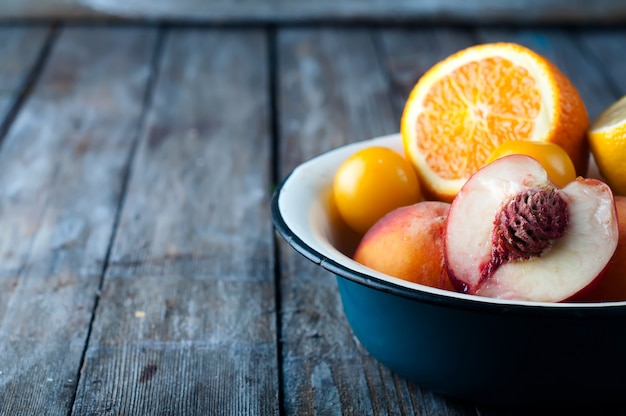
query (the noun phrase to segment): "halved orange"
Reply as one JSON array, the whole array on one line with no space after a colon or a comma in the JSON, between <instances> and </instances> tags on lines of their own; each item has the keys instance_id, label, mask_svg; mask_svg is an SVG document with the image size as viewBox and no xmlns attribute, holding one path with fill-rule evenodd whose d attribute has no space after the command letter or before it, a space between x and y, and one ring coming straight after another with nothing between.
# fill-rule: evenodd
<instances>
[{"instance_id":1,"label":"halved orange","mask_svg":"<svg viewBox=\"0 0 626 416\"><path fill-rule=\"evenodd\" d=\"M468 178L484 165L492 151L503 142L511 140L528 140L552 142L560 146L569 154L579 175L586 174L589 156L586 136L589 120L585 106L577 90L566 76L553 64L544 57L523 46L512 43L491 43L471 47L457 52L435 65L420 78L407 99L401 122L401 131L405 153L415 166L425 191L430 198L449 201L454 197Z\"/></svg>"}]
</instances>

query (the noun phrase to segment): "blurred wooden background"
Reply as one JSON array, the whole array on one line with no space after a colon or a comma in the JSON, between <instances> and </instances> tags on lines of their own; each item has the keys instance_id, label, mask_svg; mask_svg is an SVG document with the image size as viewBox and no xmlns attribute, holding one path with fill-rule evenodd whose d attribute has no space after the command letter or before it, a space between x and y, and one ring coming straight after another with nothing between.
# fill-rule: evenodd
<instances>
[{"instance_id":1,"label":"blurred wooden background","mask_svg":"<svg viewBox=\"0 0 626 416\"><path fill-rule=\"evenodd\" d=\"M253 22L264 23L313 22L319 20L384 22L405 21L411 20L464 23L500 23L517 22L521 23L614 24L626 21L626 2L619 0L68 0L67 0L0 0L0 20L47 19L134 19L228 23Z\"/></svg>"}]
</instances>

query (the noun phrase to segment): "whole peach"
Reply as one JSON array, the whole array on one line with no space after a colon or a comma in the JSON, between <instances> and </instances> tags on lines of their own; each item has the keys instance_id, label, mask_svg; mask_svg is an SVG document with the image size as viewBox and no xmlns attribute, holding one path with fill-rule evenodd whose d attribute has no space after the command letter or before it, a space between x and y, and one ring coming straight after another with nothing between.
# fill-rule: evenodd
<instances>
[{"instance_id":1,"label":"whole peach","mask_svg":"<svg viewBox=\"0 0 626 416\"><path fill-rule=\"evenodd\" d=\"M356 250L354 260L377 271L405 280L429 286L443 289L454 290L449 278L444 262L443 234L450 204L437 201L423 201L415 204L395 209L383 217L373 225L363 237Z\"/></svg>"},{"instance_id":2,"label":"whole peach","mask_svg":"<svg viewBox=\"0 0 626 416\"><path fill-rule=\"evenodd\" d=\"M604 301L622 301L626 300L626 196L614 196L616 206L619 226L619 236L617 248L611 260L608 265L604 275L599 281L597 285L586 295L584 300L601 302Z\"/></svg>"}]
</instances>

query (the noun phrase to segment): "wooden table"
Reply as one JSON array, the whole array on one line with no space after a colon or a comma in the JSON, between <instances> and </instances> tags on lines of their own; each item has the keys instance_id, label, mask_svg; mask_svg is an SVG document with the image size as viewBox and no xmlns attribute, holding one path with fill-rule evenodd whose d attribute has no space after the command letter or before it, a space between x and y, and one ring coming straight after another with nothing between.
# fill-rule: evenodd
<instances>
[{"instance_id":1,"label":"wooden table","mask_svg":"<svg viewBox=\"0 0 626 416\"><path fill-rule=\"evenodd\" d=\"M334 278L291 249L273 232L268 205L275 186L300 162L339 145L397 131L406 94L425 69L452 52L478 42L508 40L525 44L552 59L581 91L591 118L626 92L626 30L620 28L536 27L468 27L357 25L239 25L79 24L36 23L0 25L0 413L4 415L172 415L176 414L229 415L501 415L506 413L445 398L397 377L370 357L354 338L342 312Z\"/></svg>"}]
</instances>

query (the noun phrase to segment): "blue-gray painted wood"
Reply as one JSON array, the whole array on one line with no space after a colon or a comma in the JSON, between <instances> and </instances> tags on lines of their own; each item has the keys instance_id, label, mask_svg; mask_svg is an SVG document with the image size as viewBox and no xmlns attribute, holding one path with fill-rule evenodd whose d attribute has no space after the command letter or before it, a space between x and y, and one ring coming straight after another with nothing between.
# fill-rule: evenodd
<instances>
[{"instance_id":1,"label":"blue-gray painted wood","mask_svg":"<svg viewBox=\"0 0 626 416\"><path fill-rule=\"evenodd\" d=\"M393 22L410 20L436 22L481 23L534 23L538 22L565 23L608 23L623 22L626 17L626 4L617 0L512 0L508 1L494 0L467 1L463 0L322 0L317 1L301 0L277 0L273 1L241 0L234 2L230 0L54 0L43 2L36 0L4 0L0 12L0 18L11 19L19 18L104 19L116 18L131 19L154 19L214 22L270 22L274 23L324 21L362 21Z\"/></svg>"},{"instance_id":2,"label":"blue-gray painted wood","mask_svg":"<svg viewBox=\"0 0 626 416\"><path fill-rule=\"evenodd\" d=\"M120 198L126 162L138 131L143 96L149 72L149 59L155 32L151 29L96 29L72 28L60 32L43 72L11 126L0 151L0 318L0 415L68 415L80 375L81 359L86 343Z\"/></svg>"},{"instance_id":3,"label":"blue-gray painted wood","mask_svg":"<svg viewBox=\"0 0 626 416\"><path fill-rule=\"evenodd\" d=\"M261 30L167 30L158 62L157 77L146 111L145 123L132 169L89 343L73 413L78 414L106 413L111 407L116 414L166 415L183 414L213 415L278 414L278 367L273 262L272 229L269 221L270 173L270 117L267 37Z\"/></svg>"},{"instance_id":4,"label":"blue-gray painted wood","mask_svg":"<svg viewBox=\"0 0 626 416\"><path fill-rule=\"evenodd\" d=\"M503 415L509 413L450 400L405 381L373 360L354 338L343 314L334 278L276 239L270 223L268 205L274 179L281 180L300 162L342 144L397 131L404 101L416 81L430 66L456 50L483 41L514 40L538 50L554 61L575 82L592 115L624 93L624 30L612 28L447 28L438 26L276 27L274 33L258 27L177 27L70 24L49 39L48 26L8 24L0 28L0 81L7 103L23 100L0 145L0 413L13 415L154 414L306 414ZM23 85L48 40L52 41L49 54L30 85Z\"/></svg>"}]
</instances>

